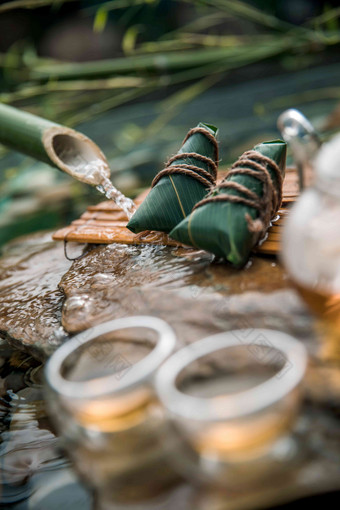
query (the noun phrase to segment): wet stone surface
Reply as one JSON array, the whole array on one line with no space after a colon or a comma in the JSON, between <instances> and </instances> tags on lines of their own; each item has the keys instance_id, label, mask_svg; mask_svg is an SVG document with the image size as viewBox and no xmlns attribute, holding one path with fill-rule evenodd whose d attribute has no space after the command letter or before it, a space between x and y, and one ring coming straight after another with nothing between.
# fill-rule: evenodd
<instances>
[{"instance_id":1,"label":"wet stone surface","mask_svg":"<svg viewBox=\"0 0 340 510\"><path fill-rule=\"evenodd\" d=\"M137 246L115 245L93 247L80 259L71 263L65 259L62 244L52 242L49 233L41 233L16 240L6 247L0 262L0 334L9 344L23 351L15 362L9 350L4 366L17 367L15 371L10 367L0 380L1 398L0 412L12 429L7 425L2 432L4 448L0 457L7 479L8 491L12 490L12 482L23 477L36 483L36 475L41 476L40 465L52 466L61 478L67 472L64 483L74 491L75 481L68 465L56 450L56 439L45 418L45 413L41 398L41 365L31 358L44 359L62 342L79 331L107 320L128 315L146 314L158 316L168 321L175 329L178 339L178 347L208 335L227 330L263 327L282 330L292 334L304 342L310 354L310 366L304 383L305 399L297 425L299 433L308 443L309 453L302 465L292 470L290 480L282 479L282 486L263 486L260 494L253 495L259 502L264 499L272 504L305 495L339 489L339 435L340 375L339 364L334 360L325 361L320 355L320 344L315 333L312 319L292 288L283 270L275 259L254 257L248 267L241 271L235 270L225 264L216 262L206 253L159 246ZM194 496L194 504L182 507L202 510L224 509L226 501L215 493ZM4 502L27 497L24 493L6 493ZM51 495L55 489L54 478L42 479L41 488L50 483ZM82 492L80 509L89 502L89 496ZM236 508L253 508L247 504L236 500ZM212 370L219 363L217 358L211 364ZM30 449L28 455L23 442L28 442ZM175 492L166 509L174 508L171 502ZM179 500L183 503L185 498L181 492ZM35 492L26 485L19 486Z\"/></svg>"},{"instance_id":2,"label":"wet stone surface","mask_svg":"<svg viewBox=\"0 0 340 510\"><path fill-rule=\"evenodd\" d=\"M158 316L168 321L176 331L180 344L196 340L206 335L232 328L267 327L282 329L306 336L310 333L310 321L301 302L290 288L285 274L274 259L254 258L246 269L241 271L230 268L226 264L213 262L212 256L204 252L185 251L170 247L110 245L97 247L73 264L61 279L59 287L64 291L66 299L63 308L62 325L69 333L75 333L83 329L110 319L135 314L148 314Z\"/></svg>"},{"instance_id":3,"label":"wet stone surface","mask_svg":"<svg viewBox=\"0 0 340 510\"><path fill-rule=\"evenodd\" d=\"M17 239L5 247L0 263L0 334L14 346L41 360L45 359L68 337L89 327L114 318L142 314L158 316L168 321L176 331L179 347L208 335L231 329L250 329L256 327L278 329L292 334L304 342L313 361L311 366L309 392L317 401L330 404L333 408L338 405L339 369L333 362L320 359L320 343L317 339L312 319L290 284L281 266L275 258L253 257L245 270L236 270L223 263L214 261L208 253L161 246L102 245L90 247L82 258L72 263L65 258L62 243L52 242L50 233L39 233Z\"/></svg>"},{"instance_id":4,"label":"wet stone surface","mask_svg":"<svg viewBox=\"0 0 340 510\"><path fill-rule=\"evenodd\" d=\"M62 276L68 269L71 263L64 257L62 244L51 242L51 233L41 233L23 237L8 244L3 250L3 254L0 260L0 336L8 339L11 344L20 349L24 349L38 359L43 359L52 352L65 336L65 332L60 329L61 311L64 295L58 288L58 284Z\"/></svg>"},{"instance_id":5,"label":"wet stone surface","mask_svg":"<svg viewBox=\"0 0 340 510\"><path fill-rule=\"evenodd\" d=\"M233 328L267 327L284 330L309 341L313 351L313 336L310 318L303 305L289 285L286 275L274 258L254 257L243 271L236 270L220 262L213 262L213 257L208 253L160 246L104 245L90 248L82 258L72 263L65 259L62 243L52 242L48 232L18 239L6 247L0 262L0 331L11 343L41 359L47 356L70 334L74 334L104 321L129 315L146 314L158 316L166 320L174 327L181 345L214 333Z\"/></svg>"},{"instance_id":6,"label":"wet stone surface","mask_svg":"<svg viewBox=\"0 0 340 510\"><path fill-rule=\"evenodd\" d=\"M65 258L62 244L51 241L51 233L39 233L18 239L5 247L0 263L0 334L13 345L41 360L45 359L68 337L89 327L114 318L142 314L158 316L168 321L176 331L179 347L208 335L231 329L250 329L256 327L278 329L292 334L304 342L317 366L320 361L318 357L320 345L316 338L312 319L290 284L281 266L274 258L254 257L244 270L236 270L221 262L213 261L213 257L208 253L161 246L100 245L90 247L83 257L72 263ZM326 379L332 381L332 387L338 385L338 377L334 377L332 363L322 364L322 370L325 376L319 377L320 369L313 376L314 381ZM321 384L313 382L313 391L322 399L327 393L319 389ZM327 394L336 399L336 388L333 392L328 389Z\"/></svg>"}]
</instances>

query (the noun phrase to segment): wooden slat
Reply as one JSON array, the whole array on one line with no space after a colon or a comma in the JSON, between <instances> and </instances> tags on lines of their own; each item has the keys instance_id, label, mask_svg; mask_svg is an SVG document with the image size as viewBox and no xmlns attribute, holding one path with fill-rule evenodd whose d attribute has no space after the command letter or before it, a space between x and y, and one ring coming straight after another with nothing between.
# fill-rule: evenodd
<instances>
[{"instance_id":1,"label":"wooden slat","mask_svg":"<svg viewBox=\"0 0 340 510\"><path fill-rule=\"evenodd\" d=\"M100 211L105 212L112 212L116 211L122 213L124 212L112 201L107 201L101 202L95 205L89 206L87 207L87 211L94 212Z\"/></svg>"},{"instance_id":2,"label":"wooden slat","mask_svg":"<svg viewBox=\"0 0 340 510\"><path fill-rule=\"evenodd\" d=\"M280 241L281 238L281 234L276 232L269 232L268 230L268 236L265 242L270 241Z\"/></svg>"},{"instance_id":3,"label":"wooden slat","mask_svg":"<svg viewBox=\"0 0 340 510\"><path fill-rule=\"evenodd\" d=\"M114 227L118 227L125 228L126 226L126 221L107 221L109 220L104 221L100 221L96 218L91 218L87 220L82 219L76 220L73 221L71 225L88 225L107 228Z\"/></svg>"},{"instance_id":4,"label":"wooden slat","mask_svg":"<svg viewBox=\"0 0 340 510\"><path fill-rule=\"evenodd\" d=\"M280 250L280 246L278 242L265 241L267 242L263 243L260 247L257 247L256 252L259 253L271 255L276 255Z\"/></svg>"},{"instance_id":5,"label":"wooden slat","mask_svg":"<svg viewBox=\"0 0 340 510\"><path fill-rule=\"evenodd\" d=\"M298 195L295 196L287 197L285 197L283 198L282 203L283 205L288 204L293 202L297 199Z\"/></svg>"},{"instance_id":6,"label":"wooden slat","mask_svg":"<svg viewBox=\"0 0 340 510\"><path fill-rule=\"evenodd\" d=\"M120 221L125 223L126 225L127 218L124 212L120 211L113 211L112 213L104 212L95 212L97 213L86 212L81 215L81 219L85 220L94 219L98 220L99 221Z\"/></svg>"}]
</instances>

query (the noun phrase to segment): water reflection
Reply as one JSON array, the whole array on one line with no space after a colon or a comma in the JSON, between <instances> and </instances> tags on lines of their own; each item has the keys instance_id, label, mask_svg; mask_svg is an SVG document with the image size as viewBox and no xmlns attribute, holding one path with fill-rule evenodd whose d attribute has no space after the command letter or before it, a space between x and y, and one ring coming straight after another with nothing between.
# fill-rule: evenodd
<instances>
[{"instance_id":1,"label":"water reflection","mask_svg":"<svg viewBox=\"0 0 340 510\"><path fill-rule=\"evenodd\" d=\"M8 347L7 342L0 340L0 365L1 369L0 384L0 416L1 420L0 451L0 504L1 508L11 508L15 510L34 509L58 509L62 507L86 510L90 508L91 500L88 494L78 482L71 468L59 448L59 441L51 428L47 418L42 397L42 365L26 354L14 352Z\"/></svg>"},{"instance_id":2,"label":"water reflection","mask_svg":"<svg viewBox=\"0 0 340 510\"><path fill-rule=\"evenodd\" d=\"M42 398L43 365L24 353L15 352L5 341L0 339L0 508L18 510L89 510L93 505L92 496L80 483L73 469L60 450L59 438L55 434L47 417ZM173 508L180 510L188 510L188 498L193 492L187 485L182 485L176 490L162 494L151 501L129 505L124 504L111 507L109 509L140 510L169 510Z\"/></svg>"}]
</instances>

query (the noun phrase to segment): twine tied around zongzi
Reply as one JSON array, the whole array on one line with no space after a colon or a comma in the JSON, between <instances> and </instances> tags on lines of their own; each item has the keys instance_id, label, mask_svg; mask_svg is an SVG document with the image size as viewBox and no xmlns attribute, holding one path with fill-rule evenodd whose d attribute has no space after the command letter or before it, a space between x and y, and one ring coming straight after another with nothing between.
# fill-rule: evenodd
<instances>
[{"instance_id":1,"label":"twine tied around zongzi","mask_svg":"<svg viewBox=\"0 0 340 510\"><path fill-rule=\"evenodd\" d=\"M215 137L204 128L200 127L195 127L188 132L182 144L182 145L194 134L199 133L203 135L213 144L214 150L214 161L210 158L194 152L177 154L169 159L166 164L165 168L158 173L153 180L151 187L154 187L162 177L176 174L187 175L202 183L205 187L210 188L215 184L217 175L218 151L218 145ZM211 172L192 164L179 163L173 165L174 161L186 159L188 158L196 159L207 165Z\"/></svg>"},{"instance_id":2,"label":"twine tied around zongzi","mask_svg":"<svg viewBox=\"0 0 340 510\"><path fill-rule=\"evenodd\" d=\"M270 223L271 219L275 216L282 202L282 190L283 178L277 164L272 160L256 151L252 150L244 153L241 156L232 166L225 179L210 192L208 196L196 204L193 209L194 210L208 203L219 202L228 202L237 203L251 207L257 210L259 216L254 221L247 212L245 218L250 232L260 234L259 239L264 235ZM232 175L247 175L255 178L263 183L262 197L258 195L242 184L229 180ZM222 193L217 195L214 193L222 189L232 189L241 193L241 196ZM275 186L268 168L270 168L274 174L277 185Z\"/></svg>"}]
</instances>

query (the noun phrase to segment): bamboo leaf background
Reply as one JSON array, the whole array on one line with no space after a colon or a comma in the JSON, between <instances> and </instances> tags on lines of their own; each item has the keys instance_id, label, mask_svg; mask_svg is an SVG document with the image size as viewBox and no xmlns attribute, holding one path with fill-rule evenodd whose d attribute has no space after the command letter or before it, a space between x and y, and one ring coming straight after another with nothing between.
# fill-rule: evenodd
<instances>
[{"instance_id":1,"label":"bamboo leaf background","mask_svg":"<svg viewBox=\"0 0 340 510\"><path fill-rule=\"evenodd\" d=\"M340 95L338 57L340 42L338 6L330 7L299 25L283 21L268 11L243 2L227 0L184 0L171 2L172 9L180 9L182 20L170 29L156 33L144 27L157 25L162 0L118 0L102 2L63 0L19 0L0 4L0 17L20 10L34 16L42 9L56 16L65 8L74 8L80 16L90 22L97 34L104 33L113 18L122 33L119 52L115 58L84 62L62 62L39 54L35 45L27 40L18 40L4 53L0 54L0 100L80 130L92 138L105 152L111 164L115 184L131 195L150 183L154 175L162 168L167 157L175 152L188 129L202 120L219 126L222 164L228 164L247 148L263 140L277 137L276 118L283 109L291 106L300 107L326 136L339 127L338 99ZM89 203L101 200L99 193L46 166L0 147L0 243L16 235L43 228L56 228L76 217Z\"/></svg>"}]
</instances>

